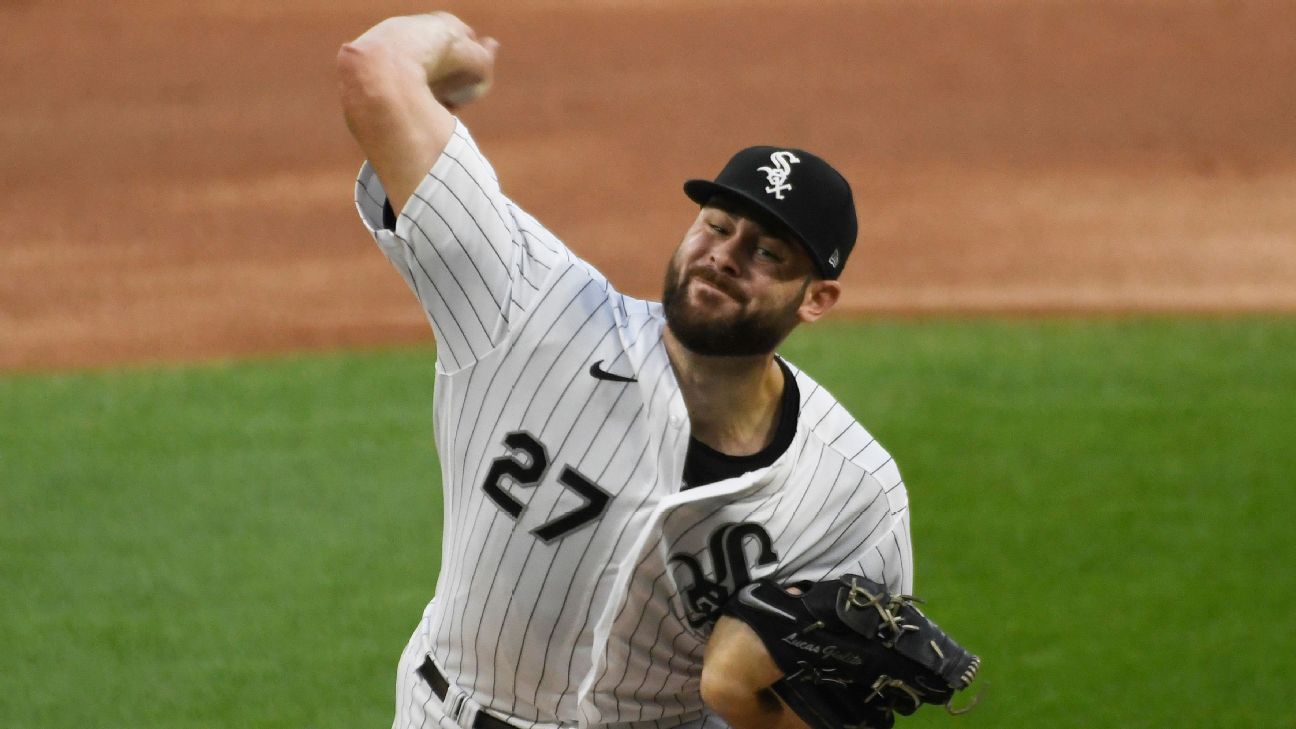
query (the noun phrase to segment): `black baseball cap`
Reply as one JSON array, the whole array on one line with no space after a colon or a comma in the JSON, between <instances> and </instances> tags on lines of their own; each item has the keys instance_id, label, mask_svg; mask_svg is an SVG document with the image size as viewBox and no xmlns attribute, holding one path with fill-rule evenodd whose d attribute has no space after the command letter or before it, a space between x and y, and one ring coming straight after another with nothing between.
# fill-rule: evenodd
<instances>
[{"instance_id":1,"label":"black baseball cap","mask_svg":"<svg viewBox=\"0 0 1296 729\"><path fill-rule=\"evenodd\" d=\"M838 278L855 243L858 226L851 189L844 177L820 157L800 149L766 146L752 146L737 152L714 180L691 179L683 184L684 194L700 205L705 205L717 194L733 195L754 206L787 229L808 252L818 271L826 279Z\"/></svg>"}]
</instances>

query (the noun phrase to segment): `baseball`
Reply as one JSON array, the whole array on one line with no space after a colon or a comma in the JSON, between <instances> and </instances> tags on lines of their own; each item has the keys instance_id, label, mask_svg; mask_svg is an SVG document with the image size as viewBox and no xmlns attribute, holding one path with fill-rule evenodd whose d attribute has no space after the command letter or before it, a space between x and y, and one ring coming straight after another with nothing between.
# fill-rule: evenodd
<instances>
[{"instance_id":1,"label":"baseball","mask_svg":"<svg viewBox=\"0 0 1296 729\"><path fill-rule=\"evenodd\" d=\"M446 91L440 94L441 100L444 104L454 107L462 106L478 99L485 95L491 86L490 81L483 81L478 83L462 86L455 89Z\"/></svg>"}]
</instances>

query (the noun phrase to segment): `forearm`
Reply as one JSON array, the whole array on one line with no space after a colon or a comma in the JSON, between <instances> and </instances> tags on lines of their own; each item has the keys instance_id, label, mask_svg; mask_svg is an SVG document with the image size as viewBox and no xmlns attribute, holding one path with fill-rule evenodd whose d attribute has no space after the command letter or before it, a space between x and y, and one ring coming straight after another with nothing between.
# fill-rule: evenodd
<instances>
[{"instance_id":1,"label":"forearm","mask_svg":"<svg viewBox=\"0 0 1296 729\"><path fill-rule=\"evenodd\" d=\"M742 622L726 616L719 619L708 642L704 658L701 686L703 700L709 708L720 715L735 729L807 729L807 725L779 699L769 687L783 675L782 671L776 666L753 631Z\"/></svg>"},{"instance_id":2,"label":"forearm","mask_svg":"<svg viewBox=\"0 0 1296 729\"><path fill-rule=\"evenodd\" d=\"M753 691L749 687L735 683L727 688L718 687L713 683L709 691L703 693L704 702L734 729L807 729L807 725L793 712L787 708L772 690L767 688Z\"/></svg>"}]
</instances>

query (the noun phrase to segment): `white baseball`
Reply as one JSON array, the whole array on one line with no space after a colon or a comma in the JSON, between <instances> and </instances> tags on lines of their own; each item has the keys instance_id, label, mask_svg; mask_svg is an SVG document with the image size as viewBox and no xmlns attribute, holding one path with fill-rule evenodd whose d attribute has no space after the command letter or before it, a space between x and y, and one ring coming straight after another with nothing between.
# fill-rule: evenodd
<instances>
[{"instance_id":1,"label":"white baseball","mask_svg":"<svg viewBox=\"0 0 1296 729\"><path fill-rule=\"evenodd\" d=\"M474 101L485 95L489 89L491 85L489 81L483 81L476 84L471 84L449 91L444 92L442 95L444 103L453 106L461 106Z\"/></svg>"}]
</instances>

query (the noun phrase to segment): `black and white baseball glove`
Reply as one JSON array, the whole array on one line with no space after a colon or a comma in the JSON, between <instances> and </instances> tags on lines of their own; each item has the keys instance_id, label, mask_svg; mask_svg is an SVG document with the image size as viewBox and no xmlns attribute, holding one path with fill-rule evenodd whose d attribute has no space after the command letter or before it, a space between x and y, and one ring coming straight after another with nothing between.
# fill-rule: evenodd
<instances>
[{"instance_id":1,"label":"black and white baseball glove","mask_svg":"<svg viewBox=\"0 0 1296 729\"><path fill-rule=\"evenodd\" d=\"M859 575L845 575L835 580L797 583L784 588L766 579L753 582L741 589L724 605L723 612L750 625L785 676L771 687L794 712L813 729L891 729L895 714L910 715L925 703L942 704L951 710L952 695L974 681L981 660L961 647L915 606L913 597L892 595L881 585Z\"/></svg>"}]
</instances>

